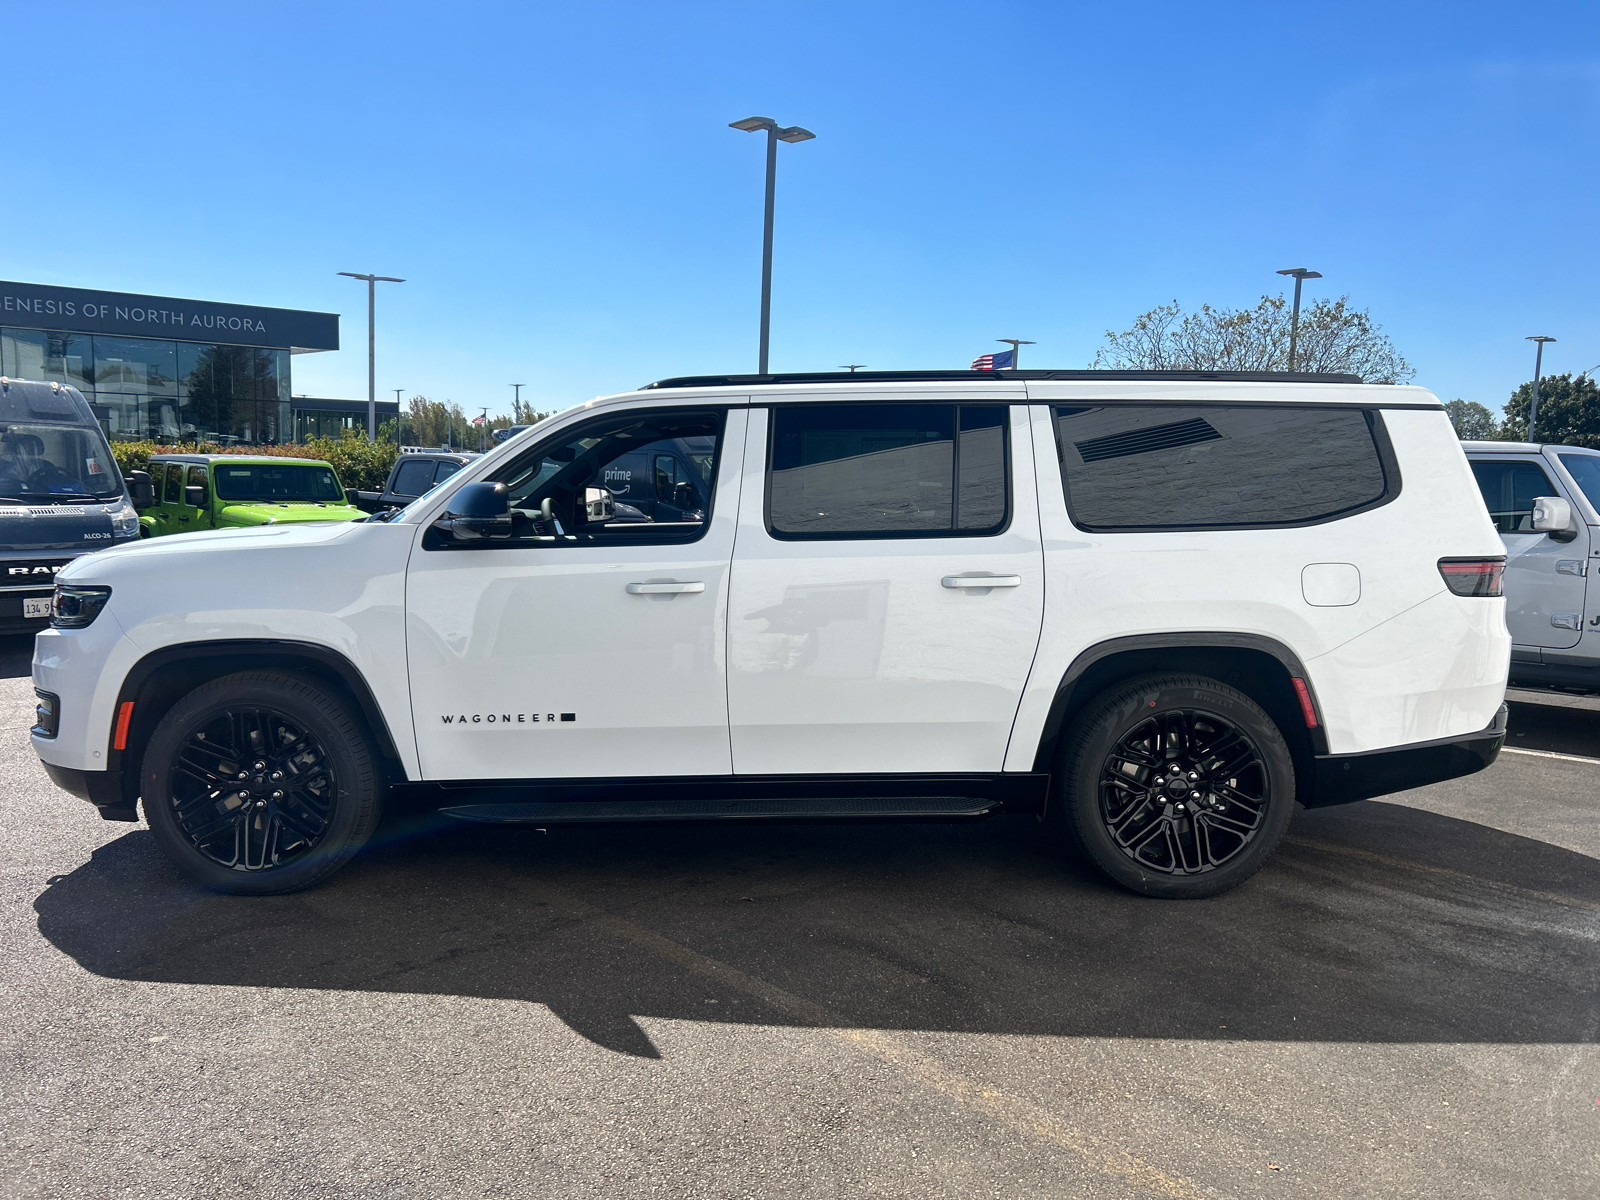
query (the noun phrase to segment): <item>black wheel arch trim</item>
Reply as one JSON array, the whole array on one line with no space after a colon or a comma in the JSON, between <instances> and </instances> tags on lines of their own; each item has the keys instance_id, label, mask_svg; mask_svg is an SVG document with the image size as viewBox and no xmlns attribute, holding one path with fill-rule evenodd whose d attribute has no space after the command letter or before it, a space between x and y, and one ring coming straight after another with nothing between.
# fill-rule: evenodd
<instances>
[{"instance_id":1,"label":"black wheel arch trim","mask_svg":"<svg viewBox=\"0 0 1600 1200\"><path fill-rule=\"evenodd\" d=\"M1059 683L1040 736L1033 767L1036 772L1050 772L1055 749L1066 717L1085 697L1077 695L1079 684L1092 667L1107 658L1130 652L1172 650L1248 650L1266 654L1279 663L1291 679L1298 678L1305 683L1317 724L1305 730L1313 756L1328 755L1328 747L1321 708L1314 687L1301 660L1287 645L1263 635L1226 631L1222 632L1193 632L1132 635L1109 639L1086 648L1073 659Z\"/></svg>"},{"instance_id":2,"label":"black wheel arch trim","mask_svg":"<svg viewBox=\"0 0 1600 1200\"><path fill-rule=\"evenodd\" d=\"M266 638L262 639L228 639L181 643L160 648L141 657L124 677L113 713L112 728L107 730L107 773L123 778L126 803L131 805L138 794L138 778L128 771L131 756L114 748L115 715L126 701L135 701L134 733L150 731L152 718L138 708L146 686L162 669L199 659L238 658L237 671L267 666L291 670L309 665L331 673L349 690L377 744L378 758L393 771L398 782L407 778L396 741L368 683L358 667L344 654L321 643Z\"/></svg>"}]
</instances>

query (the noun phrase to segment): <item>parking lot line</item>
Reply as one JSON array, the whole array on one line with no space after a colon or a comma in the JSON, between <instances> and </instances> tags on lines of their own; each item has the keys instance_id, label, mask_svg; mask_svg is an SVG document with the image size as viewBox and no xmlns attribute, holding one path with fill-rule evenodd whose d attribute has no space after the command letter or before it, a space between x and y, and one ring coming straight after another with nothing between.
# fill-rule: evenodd
<instances>
[{"instance_id":1,"label":"parking lot line","mask_svg":"<svg viewBox=\"0 0 1600 1200\"><path fill-rule=\"evenodd\" d=\"M1502 753L1520 754L1524 755L1600 765L1600 758L1581 756L1545 751L1506 746L1502 748Z\"/></svg>"},{"instance_id":2,"label":"parking lot line","mask_svg":"<svg viewBox=\"0 0 1600 1200\"><path fill-rule=\"evenodd\" d=\"M879 1030L852 1028L843 1018L826 1007L793 994L540 881L518 875L519 882L574 919L600 926L613 936L633 944L691 972L757 999L796 1021L840 1039L969 1108L1001 1120L1020 1131L1078 1154L1093 1169L1155 1194L1175 1200L1203 1200L1209 1194L1188 1181L1169 1174L1132 1154L1110 1147L1069 1126L1049 1111L950 1069L948 1065L914 1047L905 1038Z\"/></svg>"}]
</instances>

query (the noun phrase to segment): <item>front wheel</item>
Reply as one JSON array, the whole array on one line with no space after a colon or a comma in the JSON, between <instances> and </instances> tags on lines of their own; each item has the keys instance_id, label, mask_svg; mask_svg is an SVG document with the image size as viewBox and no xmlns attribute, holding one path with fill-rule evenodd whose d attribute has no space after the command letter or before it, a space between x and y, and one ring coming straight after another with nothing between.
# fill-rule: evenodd
<instances>
[{"instance_id":1,"label":"front wheel","mask_svg":"<svg viewBox=\"0 0 1600 1200\"><path fill-rule=\"evenodd\" d=\"M1089 704L1064 741L1060 785L1069 830L1091 859L1114 880L1142 894L1166 898L1196 898L1218 894L1239 884L1259 870L1284 833L1291 818L1295 791L1292 759L1280 730L1260 707L1240 691L1205 676L1152 676L1114 686Z\"/></svg>"},{"instance_id":2,"label":"front wheel","mask_svg":"<svg viewBox=\"0 0 1600 1200\"><path fill-rule=\"evenodd\" d=\"M288 672L259 670L234 674L203 685L179 701L158 724L146 751L142 773L142 792L147 820L162 850L201 885L223 892L260 895L295 891L318 883L344 864L368 840L380 816L380 775L363 729L345 704L311 678Z\"/></svg>"}]
</instances>

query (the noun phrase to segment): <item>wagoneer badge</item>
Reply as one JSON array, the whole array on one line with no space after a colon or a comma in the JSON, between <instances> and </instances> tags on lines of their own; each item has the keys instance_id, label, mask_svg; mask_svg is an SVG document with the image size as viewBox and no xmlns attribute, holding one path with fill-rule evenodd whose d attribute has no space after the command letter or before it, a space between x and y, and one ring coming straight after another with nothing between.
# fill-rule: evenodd
<instances>
[{"instance_id":1,"label":"wagoneer badge","mask_svg":"<svg viewBox=\"0 0 1600 1200\"><path fill-rule=\"evenodd\" d=\"M505 713L441 714L441 719L444 724L469 725L519 725L576 722L576 713L518 713Z\"/></svg>"}]
</instances>

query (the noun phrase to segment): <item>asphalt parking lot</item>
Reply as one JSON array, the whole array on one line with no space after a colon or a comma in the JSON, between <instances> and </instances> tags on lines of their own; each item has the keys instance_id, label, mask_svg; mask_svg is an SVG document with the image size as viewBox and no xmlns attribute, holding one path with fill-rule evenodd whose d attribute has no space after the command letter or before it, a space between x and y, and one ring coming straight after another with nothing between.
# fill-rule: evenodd
<instances>
[{"instance_id":1,"label":"asphalt parking lot","mask_svg":"<svg viewBox=\"0 0 1600 1200\"><path fill-rule=\"evenodd\" d=\"M529 832L389 821L375 847L324 888L254 901L197 893L164 862L143 825L108 824L49 784L26 742L32 707L25 643L0 644L1 887L0 1193L7 1197L876 1197L1594 1197L1600 1188L1600 773L1600 700L1515 693L1509 753L1482 775L1376 802L1300 814L1277 860L1243 889L1209 901L1171 904L1120 893L1017 817L970 825L675 827Z\"/></svg>"}]
</instances>

